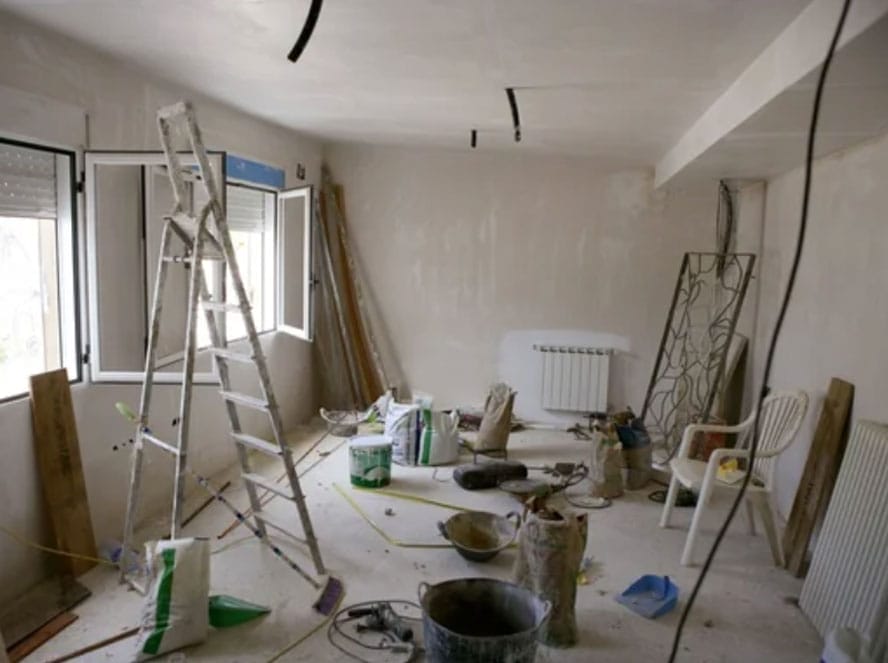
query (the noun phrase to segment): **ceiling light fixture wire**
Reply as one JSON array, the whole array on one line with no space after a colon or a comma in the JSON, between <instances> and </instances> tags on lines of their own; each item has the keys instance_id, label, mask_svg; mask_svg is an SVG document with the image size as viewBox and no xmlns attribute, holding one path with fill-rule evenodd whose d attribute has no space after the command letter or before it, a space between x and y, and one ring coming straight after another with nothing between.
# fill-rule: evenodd
<instances>
[{"instance_id":1,"label":"ceiling light fixture wire","mask_svg":"<svg viewBox=\"0 0 888 663\"><path fill-rule=\"evenodd\" d=\"M301 55L310 40L319 16L321 10L322 0L312 0L303 28L295 44L287 56L290 61L295 63Z\"/></svg>"},{"instance_id":2,"label":"ceiling light fixture wire","mask_svg":"<svg viewBox=\"0 0 888 663\"><path fill-rule=\"evenodd\" d=\"M806 236L814 154L814 148L822 97L828 72L852 1L845 0L826 55L821 67L814 97L808 133L801 215L793 259L785 291L771 337L764 368L757 410L761 414L763 402L770 390L769 381L776 347L793 290ZM752 475L759 439L761 415L755 421L752 439L750 444L747 468L741 485L726 517L718 532L683 611L676 629L668 663L676 661L684 626L704 580L710 568L719 547L744 497Z\"/></svg>"},{"instance_id":3,"label":"ceiling light fixture wire","mask_svg":"<svg viewBox=\"0 0 888 663\"><path fill-rule=\"evenodd\" d=\"M514 87L507 87L505 89L510 106L514 130L514 138L515 142L521 142L521 131L518 107Z\"/></svg>"}]
</instances>

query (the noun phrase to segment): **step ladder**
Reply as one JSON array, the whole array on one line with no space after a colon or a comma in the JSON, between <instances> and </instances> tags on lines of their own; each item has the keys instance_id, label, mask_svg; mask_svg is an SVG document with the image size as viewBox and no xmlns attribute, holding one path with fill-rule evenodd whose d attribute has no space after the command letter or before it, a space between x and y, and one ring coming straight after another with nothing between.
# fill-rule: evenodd
<instances>
[{"instance_id":1,"label":"step ladder","mask_svg":"<svg viewBox=\"0 0 888 663\"><path fill-rule=\"evenodd\" d=\"M175 463L175 481L170 529L170 538L180 536L191 416L190 410L197 339L198 307L203 309L212 345L209 349L213 357L245 487L252 510L253 526L266 539L268 527L277 530L308 546L317 575L326 573L290 450L285 441L282 423L263 351L259 341L246 291L241 278L223 206L192 106L186 102L180 102L157 112L161 141L175 198L174 210L164 220L155 283L144 374L133 454L122 550L130 550L142 479L144 444L151 444L169 453ZM162 440L152 433L149 415L161 319L164 285L168 268L190 268L184 358L183 363L177 435L175 442ZM190 215L185 180L180 155L174 146L174 134L177 129L188 138L188 151L193 153L208 200L196 216ZM276 520L264 511L257 492L260 487L295 503L305 537L292 533L286 523ZM219 261L230 272L237 303L213 300L208 287L203 265L206 260ZM242 316L249 347L248 355L228 349L217 317L236 312ZM229 364L233 362L251 364L257 373L261 396L257 397L233 391L229 377ZM283 463L288 484L276 483L251 470L249 450L277 458ZM268 441L242 431L238 407L261 411L268 416L273 439ZM122 562L121 580L144 592ZM175 234L185 246L185 254L172 255L171 240Z\"/></svg>"}]
</instances>

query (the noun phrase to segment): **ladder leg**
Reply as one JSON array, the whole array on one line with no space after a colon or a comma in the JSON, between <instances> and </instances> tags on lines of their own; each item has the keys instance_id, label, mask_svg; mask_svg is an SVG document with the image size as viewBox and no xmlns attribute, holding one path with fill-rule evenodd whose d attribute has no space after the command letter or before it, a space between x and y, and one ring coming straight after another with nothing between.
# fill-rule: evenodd
<instances>
[{"instance_id":1,"label":"ladder leg","mask_svg":"<svg viewBox=\"0 0 888 663\"><path fill-rule=\"evenodd\" d=\"M156 356L156 349L162 315L162 294L166 276L167 263L162 260L168 249L171 233L168 220L164 225L161 237L158 265L155 280L148 344L145 359L145 371L140 399L139 416L132 455L130 483L128 493L120 565L120 576L122 583L127 579L126 560L133 544L133 534L140 493L143 455L142 431L146 425L150 405Z\"/></svg>"},{"instance_id":2,"label":"ladder leg","mask_svg":"<svg viewBox=\"0 0 888 663\"><path fill-rule=\"evenodd\" d=\"M178 536L181 525L189 437L194 365L196 350L197 312L201 291L201 286L204 282L202 260L204 244L203 234L207 218L203 215L199 222L193 245L193 258L189 283L189 295L186 324L186 343L180 399L178 442L178 454L176 458L175 489L173 501L170 537L174 539Z\"/></svg>"},{"instance_id":3,"label":"ladder leg","mask_svg":"<svg viewBox=\"0 0 888 663\"><path fill-rule=\"evenodd\" d=\"M292 458L284 438L279 409L273 390L268 369L249 306L249 300L241 278L234 249L224 216L217 216L216 220L219 227L219 233L226 262L230 269L236 296L241 305L241 312L257 371L259 375L262 392L268 406L267 410L271 421L272 432L282 451L282 456L293 495L316 570L320 574L325 573L319 547Z\"/></svg>"},{"instance_id":4,"label":"ladder leg","mask_svg":"<svg viewBox=\"0 0 888 663\"><path fill-rule=\"evenodd\" d=\"M226 342L219 328L214 312L208 309L204 309L205 316L212 344L216 347L226 347ZM218 357L214 358L222 389L230 392L231 386L229 372L226 362ZM225 401L225 406L232 434L242 432L236 405L230 401ZM251 508L254 513L261 510L261 503L255 486L249 482L244 482ZM247 451L240 445L235 444L237 454L242 473L252 472ZM202 272L200 285L201 291L201 299L206 302L211 300L209 289L206 282L205 274ZM268 534L263 521L256 519L255 526L264 537Z\"/></svg>"},{"instance_id":5,"label":"ladder leg","mask_svg":"<svg viewBox=\"0 0 888 663\"><path fill-rule=\"evenodd\" d=\"M131 458L131 470L129 490L124 526L123 540L119 560L119 577L121 583L128 582L127 560L129 559L129 552L133 546L133 533L140 492L141 484L143 453L143 443L139 433L134 443Z\"/></svg>"}]
</instances>

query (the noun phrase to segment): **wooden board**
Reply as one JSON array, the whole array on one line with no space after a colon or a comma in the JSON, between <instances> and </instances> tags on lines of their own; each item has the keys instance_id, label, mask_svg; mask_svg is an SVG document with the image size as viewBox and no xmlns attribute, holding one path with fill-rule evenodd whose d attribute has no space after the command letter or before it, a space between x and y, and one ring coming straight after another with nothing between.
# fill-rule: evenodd
<instances>
[{"instance_id":1,"label":"wooden board","mask_svg":"<svg viewBox=\"0 0 888 663\"><path fill-rule=\"evenodd\" d=\"M57 548L64 551L95 557L97 553L86 492L67 370L61 369L30 377L30 392L34 443L43 489ZM59 556L57 562L62 573L78 576L96 565L91 561Z\"/></svg>"},{"instance_id":2,"label":"wooden board","mask_svg":"<svg viewBox=\"0 0 888 663\"><path fill-rule=\"evenodd\" d=\"M78 618L75 614L68 612L63 612L51 620L7 652L11 663L17 663L33 652L72 623Z\"/></svg>"},{"instance_id":3,"label":"wooden board","mask_svg":"<svg viewBox=\"0 0 888 663\"><path fill-rule=\"evenodd\" d=\"M784 535L783 544L787 569L797 577L802 577L806 570L806 559L811 536L824 517L843 455L847 439L854 389L853 385L838 378L832 378L821 412Z\"/></svg>"},{"instance_id":4,"label":"wooden board","mask_svg":"<svg viewBox=\"0 0 888 663\"><path fill-rule=\"evenodd\" d=\"M8 647L13 647L56 617L80 603L92 594L88 589L72 578L53 578L43 581L20 597L5 605L0 613L0 630Z\"/></svg>"}]
</instances>

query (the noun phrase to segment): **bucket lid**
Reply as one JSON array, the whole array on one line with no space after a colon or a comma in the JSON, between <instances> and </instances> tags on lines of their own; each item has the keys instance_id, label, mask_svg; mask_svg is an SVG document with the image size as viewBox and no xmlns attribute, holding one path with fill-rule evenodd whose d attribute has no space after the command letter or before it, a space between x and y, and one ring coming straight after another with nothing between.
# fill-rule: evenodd
<instances>
[{"instance_id":1,"label":"bucket lid","mask_svg":"<svg viewBox=\"0 0 888 663\"><path fill-rule=\"evenodd\" d=\"M349 440L349 448L378 448L391 447L392 443L391 440L384 435L368 435L366 436L362 436L354 437Z\"/></svg>"}]
</instances>

